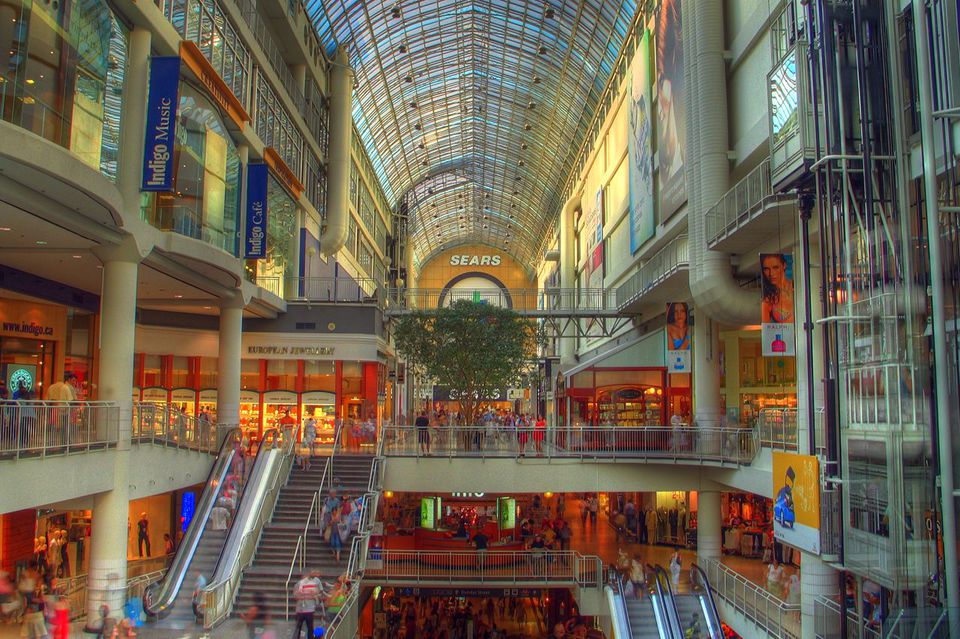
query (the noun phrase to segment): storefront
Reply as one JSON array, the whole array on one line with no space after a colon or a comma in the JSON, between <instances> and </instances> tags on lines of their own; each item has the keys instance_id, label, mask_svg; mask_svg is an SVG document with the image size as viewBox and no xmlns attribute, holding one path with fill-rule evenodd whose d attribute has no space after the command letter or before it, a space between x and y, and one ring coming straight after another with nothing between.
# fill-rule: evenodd
<instances>
[{"instance_id":1,"label":"storefront","mask_svg":"<svg viewBox=\"0 0 960 639\"><path fill-rule=\"evenodd\" d=\"M321 444L332 444L335 430L336 410L336 397L335 393L327 391L304 392L301 396L301 409L304 422L311 418L315 421L317 433L317 442Z\"/></svg>"},{"instance_id":2,"label":"storefront","mask_svg":"<svg viewBox=\"0 0 960 639\"><path fill-rule=\"evenodd\" d=\"M796 408L796 362L794 357L763 357L762 352L761 336L759 328L721 333L721 396L727 418L744 425L753 425L764 408Z\"/></svg>"},{"instance_id":3,"label":"storefront","mask_svg":"<svg viewBox=\"0 0 960 639\"><path fill-rule=\"evenodd\" d=\"M682 396L684 389L689 397L689 388L671 389L665 367L592 367L578 372L567 378L567 384L564 390L570 417L569 423L574 426L595 426L609 424L627 427L648 427L665 426L669 420L667 408L668 398Z\"/></svg>"},{"instance_id":4,"label":"storefront","mask_svg":"<svg viewBox=\"0 0 960 639\"><path fill-rule=\"evenodd\" d=\"M259 440L261 429L261 419L260 394L254 391L246 390L241 390L240 395L239 418L240 426L244 434L248 439L255 440Z\"/></svg>"},{"instance_id":5,"label":"storefront","mask_svg":"<svg viewBox=\"0 0 960 639\"><path fill-rule=\"evenodd\" d=\"M6 389L7 397L13 399L25 398L29 395L36 399L43 399L46 389L53 383L64 379L66 372L76 376L72 382L78 399L92 399L90 377L95 366L96 340L96 316L82 310L25 299L12 299L0 297L0 387Z\"/></svg>"}]
</instances>

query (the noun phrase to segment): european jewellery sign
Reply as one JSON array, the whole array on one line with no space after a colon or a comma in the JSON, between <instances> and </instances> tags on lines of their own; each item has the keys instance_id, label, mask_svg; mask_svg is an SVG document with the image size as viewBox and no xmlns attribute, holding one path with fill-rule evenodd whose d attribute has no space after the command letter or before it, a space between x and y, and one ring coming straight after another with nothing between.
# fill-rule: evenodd
<instances>
[{"instance_id":1,"label":"european jewellery sign","mask_svg":"<svg viewBox=\"0 0 960 639\"><path fill-rule=\"evenodd\" d=\"M165 192L172 191L174 151L174 138L177 118L180 60L178 56L160 56L151 58L141 191Z\"/></svg>"},{"instance_id":2,"label":"european jewellery sign","mask_svg":"<svg viewBox=\"0 0 960 639\"><path fill-rule=\"evenodd\" d=\"M264 164L250 164L247 168L247 196L244 243L244 259L261 259L266 258L267 204L268 166Z\"/></svg>"}]
</instances>

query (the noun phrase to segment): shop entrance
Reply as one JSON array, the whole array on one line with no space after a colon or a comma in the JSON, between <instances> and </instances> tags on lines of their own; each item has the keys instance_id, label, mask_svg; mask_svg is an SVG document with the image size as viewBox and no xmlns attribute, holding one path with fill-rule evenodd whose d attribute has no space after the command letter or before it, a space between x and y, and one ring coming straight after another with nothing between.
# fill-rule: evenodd
<instances>
[{"instance_id":1,"label":"shop entrance","mask_svg":"<svg viewBox=\"0 0 960 639\"><path fill-rule=\"evenodd\" d=\"M56 342L37 339L0 337L0 373L7 391L7 397L11 399L26 399L29 395L36 399L42 399L44 389L53 383Z\"/></svg>"}]
</instances>

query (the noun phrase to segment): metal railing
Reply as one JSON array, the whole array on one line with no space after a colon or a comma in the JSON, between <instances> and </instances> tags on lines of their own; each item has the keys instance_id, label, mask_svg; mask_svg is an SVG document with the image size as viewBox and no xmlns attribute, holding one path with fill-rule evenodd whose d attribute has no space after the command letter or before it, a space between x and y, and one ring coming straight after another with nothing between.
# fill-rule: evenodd
<instances>
[{"instance_id":1,"label":"metal railing","mask_svg":"<svg viewBox=\"0 0 960 639\"><path fill-rule=\"evenodd\" d=\"M213 453L217 451L217 442L218 424L184 413L173 403L134 402L133 415L132 442L137 443L149 443L186 449Z\"/></svg>"},{"instance_id":2,"label":"metal railing","mask_svg":"<svg viewBox=\"0 0 960 639\"><path fill-rule=\"evenodd\" d=\"M25 400L5 400L0 403L0 459L17 459L86 452L90 450L115 447L119 441L120 412L119 405L114 402L73 401L69 402Z\"/></svg>"},{"instance_id":3,"label":"metal railing","mask_svg":"<svg viewBox=\"0 0 960 639\"><path fill-rule=\"evenodd\" d=\"M387 293L387 305L392 308L431 309L449 305L453 302L463 300L489 304L493 306L508 307L518 311L564 312L575 311L598 311L615 312L617 308L617 289L586 289L552 288L534 288L528 289L514 288L509 289L489 288L480 289L454 288L391 288Z\"/></svg>"},{"instance_id":4,"label":"metal railing","mask_svg":"<svg viewBox=\"0 0 960 639\"><path fill-rule=\"evenodd\" d=\"M758 422L760 446L777 450L797 452L797 408L763 408L759 413Z\"/></svg>"},{"instance_id":5,"label":"metal railing","mask_svg":"<svg viewBox=\"0 0 960 639\"><path fill-rule=\"evenodd\" d=\"M840 605L838 601L830 598L821 596L814 600L814 636L818 639L840 639ZM851 608L846 610L847 620L847 639L879 639L881 635L880 627L864 624L862 619L855 609Z\"/></svg>"},{"instance_id":6,"label":"metal railing","mask_svg":"<svg viewBox=\"0 0 960 639\"><path fill-rule=\"evenodd\" d=\"M467 427L447 426L420 430L412 426L383 426L381 434L384 454L388 457L410 457L549 458L612 459L636 460L640 459L750 464L759 449L757 429L727 428L604 427L570 427L541 431L490 426Z\"/></svg>"},{"instance_id":7,"label":"metal railing","mask_svg":"<svg viewBox=\"0 0 960 639\"><path fill-rule=\"evenodd\" d=\"M371 278L325 277L302 277L256 276L255 283L260 287L279 297L292 301L302 301L324 303L332 303L382 305L385 289L381 283Z\"/></svg>"},{"instance_id":8,"label":"metal railing","mask_svg":"<svg viewBox=\"0 0 960 639\"><path fill-rule=\"evenodd\" d=\"M357 535L353 538L349 555L345 583L351 588L341 607L328 626L326 635L329 639L344 638L352 639L356 634L359 600L359 585L365 574L369 547L369 541L377 515L382 487L384 456L382 437L378 442L376 453L371 465L367 489L362 499Z\"/></svg>"},{"instance_id":9,"label":"metal railing","mask_svg":"<svg viewBox=\"0 0 960 639\"><path fill-rule=\"evenodd\" d=\"M688 236L684 234L675 238L650 258L642 263L638 271L631 276L627 281L616 289L616 306L621 309L640 300L643 296L662 283L670 276L689 266L689 253Z\"/></svg>"},{"instance_id":10,"label":"metal railing","mask_svg":"<svg viewBox=\"0 0 960 639\"><path fill-rule=\"evenodd\" d=\"M57 595L66 599L69 605L71 622L87 617L88 574L81 574L72 577L57 579L55 590ZM166 568L127 578L125 602L134 597L143 597L145 591L148 586L162 579L166 573Z\"/></svg>"},{"instance_id":11,"label":"metal railing","mask_svg":"<svg viewBox=\"0 0 960 639\"><path fill-rule=\"evenodd\" d=\"M706 226L708 243L714 242L738 229L762 210L768 202L795 201L797 196L777 193L773 190L769 157L744 177L735 185L715 204L706 212Z\"/></svg>"},{"instance_id":12,"label":"metal railing","mask_svg":"<svg viewBox=\"0 0 960 639\"><path fill-rule=\"evenodd\" d=\"M714 559L700 559L700 565L704 570L715 595L749 619L759 628L765 631L772 637L779 639L798 639L800 635L800 605L788 603L770 593L755 583Z\"/></svg>"},{"instance_id":13,"label":"metal railing","mask_svg":"<svg viewBox=\"0 0 960 639\"><path fill-rule=\"evenodd\" d=\"M270 520L280 492L288 477L297 445L299 425L295 427L278 433L273 429L267 433L273 432L276 439L275 447L280 447L283 457L268 480L269 484L260 503L256 509L256 517L242 537L236 550L237 558L232 564L226 577L210 584L203 590L203 624L205 629L210 629L225 619L230 613L244 570L252 563L264 527ZM266 433L260 448L268 444Z\"/></svg>"},{"instance_id":14,"label":"metal railing","mask_svg":"<svg viewBox=\"0 0 960 639\"><path fill-rule=\"evenodd\" d=\"M319 530L320 528L323 505L323 496L333 479L333 460L337 452L341 438L342 422L338 422L334 434L333 445L330 456L326 458L322 475L317 489L313 495L310 507L306 516L302 533L298 537L296 548L290 564L284 590L285 594L285 619L289 619L290 605L290 583L293 579L295 567L298 574L303 574L306 560L306 544L311 523Z\"/></svg>"},{"instance_id":15,"label":"metal railing","mask_svg":"<svg viewBox=\"0 0 960 639\"><path fill-rule=\"evenodd\" d=\"M385 549L377 551L376 567L368 560L364 575L366 579L391 582L436 583L551 583L573 584L581 587L601 589L604 585L603 564L599 557L583 555L574 551L426 551Z\"/></svg>"},{"instance_id":16,"label":"metal railing","mask_svg":"<svg viewBox=\"0 0 960 639\"><path fill-rule=\"evenodd\" d=\"M713 639L722 639L724 636L719 615L708 578L701 567L694 563L690 567L691 588L700 601L702 610L705 614L705 619L707 627L707 636Z\"/></svg>"}]
</instances>

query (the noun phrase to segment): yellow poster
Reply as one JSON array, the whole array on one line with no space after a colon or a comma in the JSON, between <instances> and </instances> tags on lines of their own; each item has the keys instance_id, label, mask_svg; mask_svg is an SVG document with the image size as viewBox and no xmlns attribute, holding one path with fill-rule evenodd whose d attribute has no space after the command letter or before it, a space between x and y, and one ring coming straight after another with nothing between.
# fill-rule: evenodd
<instances>
[{"instance_id":1,"label":"yellow poster","mask_svg":"<svg viewBox=\"0 0 960 639\"><path fill-rule=\"evenodd\" d=\"M818 458L813 456L774 452L773 457L774 533L777 540L803 550L818 554L820 550L820 490Z\"/></svg>"}]
</instances>

